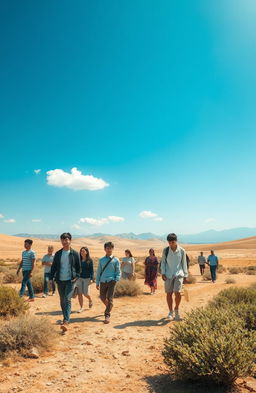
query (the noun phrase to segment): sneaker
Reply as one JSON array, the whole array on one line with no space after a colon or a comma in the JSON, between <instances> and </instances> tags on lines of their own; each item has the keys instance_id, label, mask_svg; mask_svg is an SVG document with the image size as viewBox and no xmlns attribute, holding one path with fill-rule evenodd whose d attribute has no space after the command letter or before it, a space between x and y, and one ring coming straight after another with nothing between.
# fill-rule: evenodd
<instances>
[{"instance_id":1,"label":"sneaker","mask_svg":"<svg viewBox=\"0 0 256 393\"><path fill-rule=\"evenodd\" d=\"M175 315L174 320L177 321L181 321L181 318L178 310L175 310Z\"/></svg>"},{"instance_id":2,"label":"sneaker","mask_svg":"<svg viewBox=\"0 0 256 393\"><path fill-rule=\"evenodd\" d=\"M167 318L170 320L173 320L174 318L173 312L171 310L168 314Z\"/></svg>"},{"instance_id":3,"label":"sneaker","mask_svg":"<svg viewBox=\"0 0 256 393\"><path fill-rule=\"evenodd\" d=\"M55 294L55 292L53 292L52 295L53 297Z\"/></svg>"},{"instance_id":4,"label":"sneaker","mask_svg":"<svg viewBox=\"0 0 256 393\"><path fill-rule=\"evenodd\" d=\"M81 307L78 311L78 313L80 313L84 311L83 307L82 309Z\"/></svg>"},{"instance_id":5,"label":"sneaker","mask_svg":"<svg viewBox=\"0 0 256 393\"><path fill-rule=\"evenodd\" d=\"M64 321L62 325L60 327L63 333L64 334L68 329L68 322L66 321Z\"/></svg>"},{"instance_id":6,"label":"sneaker","mask_svg":"<svg viewBox=\"0 0 256 393\"><path fill-rule=\"evenodd\" d=\"M110 322L110 317L108 316L106 316L104 322L104 324L109 324Z\"/></svg>"},{"instance_id":7,"label":"sneaker","mask_svg":"<svg viewBox=\"0 0 256 393\"><path fill-rule=\"evenodd\" d=\"M42 297L42 298L46 298L47 296L47 294L43 294Z\"/></svg>"}]
</instances>

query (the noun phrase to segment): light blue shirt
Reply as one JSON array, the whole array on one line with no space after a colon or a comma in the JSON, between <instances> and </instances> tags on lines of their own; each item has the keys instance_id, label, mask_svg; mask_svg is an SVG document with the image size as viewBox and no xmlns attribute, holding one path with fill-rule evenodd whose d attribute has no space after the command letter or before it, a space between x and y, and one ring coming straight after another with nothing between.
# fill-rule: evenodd
<instances>
[{"instance_id":1,"label":"light blue shirt","mask_svg":"<svg viewBox=\"0 0 256 393\"><path fill-rule=\"evenodd\" d=\"M208 261L210 266L216 266L218 263L218 257L215 255L211 255L213 254L209 255L207 261Z\"/></svg>"},{"instance_id":2,"label":"light blue shirt","mask_svg":"<svg viewBox=\"0 0 256 393\"><path fill-rule=\"evenodd\" d=\"M52 263L53 262L54 254L51 255L48 254L44 255L44 256L42 260L42 262ZM44 273L50 273L51 269L51 266L44 265Z\"/></svg>"},{"instance_id":3,"label":"light blue shirt","mask_svg":"<svg viewBox=\"0 0 256 393\"><path fill-rule=\"evenodd\" d=\"M37 259L36 258L36 255L34 251L32 249L28 251L26 250L25 249L22 253L22 270L24 271L28 271L32 270L33 260Z\"/></svg>"},{"instance_id":4,"label":"light blue shirt","mask_svg":"<svg viewBox=\"0 0 256 393\"><path fill-rule=\"evenodd\" d=\"M69 259L70 250L67 251L63 250L62 251L62 252L60 264L60 273L59 278L62 282L63 281L71 280L71 271Z\"/></svg>"},{"instance_id":5,"label":"light blue shirt","mask_svg":"<svg viewBox=\"0 0 256 393\"><path fill-rule=\"evenodd\" d=\"M171 279L174 277L186 277L188 276L188 272L186 258L186 254L185 250L178 245L175 251L174 251L169 247L168 255L166 259L165 254L165 248L163 251L161 262L161 274L166 275L167 279Z\"/></svg>"},{"instance_id":6,"label":"light blue shirt","mask_svg":"<svg viewBox=\"0 0 256 393\"><path fill-rule=\"evenodd\" d=\"M118 258L114 257L113 258L104 271L100 278L100 275L105 265L109 260L109 259L113 256L109 257L104 256L104 257L99 260L99 261L96 278L96 285L99 285L101 281L102 282L109 282L113 280L115 281L119 281L120 279L121 274L120 267L120 263Z\"/></svg>"}]
</instances>

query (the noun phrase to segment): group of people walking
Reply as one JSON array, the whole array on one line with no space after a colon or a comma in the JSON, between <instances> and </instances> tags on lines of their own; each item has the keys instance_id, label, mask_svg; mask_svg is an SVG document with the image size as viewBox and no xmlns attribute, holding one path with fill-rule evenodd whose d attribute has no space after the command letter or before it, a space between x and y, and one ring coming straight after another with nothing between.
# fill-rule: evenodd
<instances>
[{"instance_id":1,"label":"group of people walking","mask_svg":"<svg viewBox=\"0 0 256 393\"><path fill-rule=\"evenodd\" d=\"M94 305L90 293L90 285L96 281L96 288L99 292L100 299L105 306L104 317L104 323L109 324L116 283L121 279L133 280L136 278L135 267L136 260L129 249L125 250L125 256L120 263L119 259L113 255L114 245L111 241L104 244L104 256L99 259L96 275L96 280L94 280L94 266L88 247L82 247L79 253L71 247L72 235L67 232L60 236L62 248L55 253L53 246L48 246L48 252L41 261L44 268L44 287L42 297L47 297L49 293L49 283L51 283L53 296L57 285L63 317L61 328L63 332L67 332L71 311L71 299L78 296L80 308L78 312L82 312L84 305L84 297L87 298L89 309ZM150 287L150 294L154 294L157 288L157 277L160 270L164 283L167 303L169 311L168 320L180 320L179 308L181 300L181 293L183 284L188 276L188 257L184 249L178 245L176 234L172 233L167 236L168 246L163 249L162 257L160 263L155 255L154 249L149 249L149 255L145 260L145 284ZM23 297L27 286L29 297L28 301L34 301L34 293L31 279L37 256L32 249L33 240L25 239L21 262L18 268L17 275L22 268L23 278L19 295ZM202 252L198 259L201 275L204 271L205 264L209 263L212 274L216 281L216 269L218 265L218 259L212 250L207 262Z\"/></svg>"}]
</instances>

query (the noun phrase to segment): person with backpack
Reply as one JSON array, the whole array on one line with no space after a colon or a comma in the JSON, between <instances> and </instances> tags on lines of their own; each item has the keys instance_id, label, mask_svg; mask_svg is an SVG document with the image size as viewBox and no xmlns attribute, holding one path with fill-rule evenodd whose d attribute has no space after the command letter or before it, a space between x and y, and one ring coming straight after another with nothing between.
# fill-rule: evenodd
<instances>
[{"instance_id":1,"label":"person with backpack","mask_svg":"<svg viewBox=\"0 0 256 393\"><path fill-rule=\"evenodd\" d=\"M113 302L114 292L117 281L119 281L121 276L120 263L118 258L113 255L114 244L112 242L108 242L104 244L105 256L100 259L99 262L96 277L96 289L100 291L100 298L106 307L104 312L105 318L104 323L107 324L110 322L110 313L113 307Z\"/></svg>"},{"instance_id":2,"label":"person with backpack","mask_svg":"<svg viewBox=\"0 0 256 393\"><path fill-rule=\"evenodd\" d=\"M186 252L183 248L178 245L177 241L177 237L175 233L171 233L166 237L169 244L169 247L164 248L162 256L161 265L161 270L162 278L164 281L167 302L169 310L168 317L169 321L170 320L180 321L179 307L181 302L181 292L184 281L185 282L188 275L187 261L186 258ZM173 293L175 296L175 306L173 309Z\"/></svg>"}]
</instances>

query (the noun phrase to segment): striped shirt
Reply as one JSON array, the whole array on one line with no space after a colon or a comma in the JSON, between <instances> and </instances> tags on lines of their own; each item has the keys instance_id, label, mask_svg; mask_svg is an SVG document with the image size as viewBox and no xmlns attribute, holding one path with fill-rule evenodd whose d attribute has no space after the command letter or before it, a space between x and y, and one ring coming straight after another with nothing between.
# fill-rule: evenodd
<instances>
[{"instance_id":1,"label":"striped shirt","mask_svg":"<svg viewBox=\"0 0 256 393\"><path fill-rule=\"evenodd\" d=\"M36 259L36 255L34 251L32 250L26 251L28 250L24 250L22 253L22 270L24 271L28 271L32 270L32 261Z\"/></svg>"}]
</instances>

